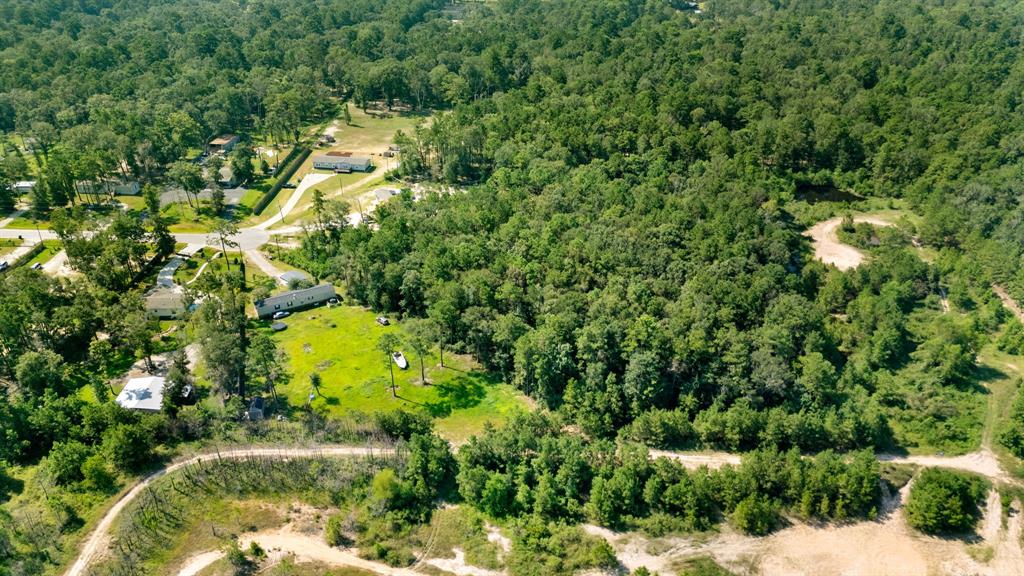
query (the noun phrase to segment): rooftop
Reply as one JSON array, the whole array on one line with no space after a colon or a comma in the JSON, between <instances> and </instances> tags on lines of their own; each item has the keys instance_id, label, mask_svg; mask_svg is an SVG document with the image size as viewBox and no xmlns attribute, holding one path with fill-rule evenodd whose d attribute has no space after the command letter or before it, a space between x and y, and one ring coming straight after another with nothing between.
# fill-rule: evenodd
<instances>
[{"instance_id":1,"label":"rooftop","mask_svg":"<svg viewBox=\"0 0 1024 576\"><path fill-rule=\"evenodd\" d=\"M124 408L132 410L140 410L156 412L161 410L165 378L161 377L143 377L129 380L116 398L116 402Z\"/></svg>"},{"instance_id":2,"label":"rooftop","mask_svg":"<svg viewBox=\"0 0 1024 576\"><path fill-rule=\"evenodd\" d=\"M222 146L228 144L233 140L237 138L237 136L232 134L226 134L214 139L210 143L210 145L217 146Z\"/></svg>"}]
</instances>

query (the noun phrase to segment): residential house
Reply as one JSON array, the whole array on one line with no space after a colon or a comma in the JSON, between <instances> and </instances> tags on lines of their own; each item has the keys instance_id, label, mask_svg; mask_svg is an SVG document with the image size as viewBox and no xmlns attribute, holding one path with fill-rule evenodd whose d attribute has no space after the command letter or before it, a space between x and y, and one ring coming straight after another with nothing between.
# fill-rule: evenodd
<instances>
[{"instance_id":1,"label":"residential house","mask_svg":"<svg viewBox=\"0 0 1024 576\"><path fill-rule=\"evenodd\" d=\"M18 181L13 184L13 189L15 193L22 195L31 193L35 186L37 182L33 180L27 181Z\"/></svg>"},{"instance_id":2,"label":"residential house","mask_svg":"<svg viewBox=\"0 0 1024 576\"><path fill-rule=\"evenodd\" d=\"M162 405L163 393L165 378L156 376L130 379L115 399L116 403L127 409L153 413L160 412Z\"/></svg>"},{"instance_id":3,"label":"residential house","mask_svg":"<svg viewBox=\"0 0 1024 576\"><path fill-rule=\"evenodd\" d=\"M208 146L209 152L214 153L228 153L241 141L237 135L227 134L211 140Z\"/></svg>"},{"instance_id":4,"label":"residential house","mask_svg":"<svg viewBox=\"0 0 1024 576\"><path fill-rule=\"evenodd\" d=\"M147 315L151 318L163 320L178 319L184 314L186 309L184 295L180 292L168 289L158 289L149 293L145 298L145 308Z\"/></svg>"},{"instance_id":5,"label":"residential house","mask_svg":"<svg viewBox=\"0 0 1024 576\"><path fill-rule=\"evenodd\" d=\"M357 171L362 172L368 172L372 170L373 166L371 160L367 157L359 157L351 156L350 153L330 153L322 155L313 156L313 167L317 169L345 172Z\"/></svg>"},{"instance_id":6,"label":"residential house","mask_svg":"<svg viewBox=\"0 0 1024 576\"><path fill-rule=\"evenodd\" d=\"M322 304L333 298L337 298L334 286L330 282L310 288L292 291L276 296L269 297L255 301L254 305L259 318L264 319L271 317L277 312L290 311Z\"/></svg>"}]
</instances>

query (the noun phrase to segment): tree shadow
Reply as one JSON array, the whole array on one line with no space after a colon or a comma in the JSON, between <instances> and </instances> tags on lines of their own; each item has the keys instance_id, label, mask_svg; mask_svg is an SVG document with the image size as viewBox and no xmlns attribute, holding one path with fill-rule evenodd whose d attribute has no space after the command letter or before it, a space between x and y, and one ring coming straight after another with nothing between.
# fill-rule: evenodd
<instances>
[{"instance_id":1,"label":"tree shadow","mask_svg":"<svg viewBox=\"0 0 1024 576\"><path fill-rule=\"evenodd\" d=\"M487 393L480 379L467 376L459 376L452 380L434 385L439 397L437 401L425 403L425 406L430 415L436 418L450 415L454 410L468 408L478 405Z\"/></svg>"}]
</instances>

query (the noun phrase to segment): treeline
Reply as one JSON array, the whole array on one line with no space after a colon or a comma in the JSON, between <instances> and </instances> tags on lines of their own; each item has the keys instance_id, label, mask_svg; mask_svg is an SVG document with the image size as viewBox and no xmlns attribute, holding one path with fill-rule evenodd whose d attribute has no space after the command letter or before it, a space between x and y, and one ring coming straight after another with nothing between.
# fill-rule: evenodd
<instances>
[{"instance_id":1,"label":"treeline","mask_svg":"<svg viewBox=\"0 0 1024 576\"><path fill-rule=\"evenodd\" d=\"M12 203L11 182L38 178L36 205L62 207L81 195L81 183L99 183L109 178L159 179L173 162L194 156L213 136L224 133L261 134L283 141L298 140L304 127L335 115L339 97L364 108L374 103L416 109L450 107L522 84L532 71L528 39L506 30L511 16L498 19L490 5L467 3L446 11L447 2L438 0L280 1L246 3L183 1L109 2L102 6L17 0L0 6L0 51L6 64L0 72L0 134L19 134L0 145L0 210ZM464 35L463 20L480 33Z\"/></svg>"},{"instance_id":2,"label":"treeline","mask_svg":"<svg viewBox=\"0 0 1024 576\"><path fill-rule=\"evenodd\" d=\"M443 345L465 351L545 405L561 411L590 434L607 438L650 410L679 411L688 422L672 433L679 442L742 449L763 446L815 450L918 445L953 451L969 450L981 426L972 381L976 352L1005 317L987 287L992 280L1017 283L1019 195L1013 177L1022 162L1015 135L1024 125L1020 112L1006 98L1021 82L1011 31L1021 18L1001 6L975 11L967 0L944 5L718 2L701 17L658 4L596 3L565 2L499 6L511 30L546 46L523 85L459 106L430 125L399 137L404 175L453 185L457 193L397 198L375 212L376 232L362 228L308 238L296 259L343 283L351 297L376 309L432 319ZM813 261L795 218L824 189L903 198L923 219L905 232L939 255L929 265L898 239L878 244L871 262L845 274ZM977 313L968 322L926 314L946 290L955 309ZM568 30L603 30L609 40L565 32L552 22L572 23ZM946 56L953 64L939 68L927 54Z\"/></svg>"},{"instance_id":3,"label":"treeline","mask_svg":"<svg viewBox=\"0 0 1024 576\"><path fill-rule=\"evenodd\" d=\"M638 445L588 441L559 431L557 422L538 415L514 418L507 426L474 438L459 450L458 490L463 500L498 518L535 517L545 521L590 521L615 529L640 527L654 532L707 530L726 517L744 532L762 534L774 529L783 512L809 519L840 520L854 518L873 518L877 512L879 493L878 465L870 451L858 452L847 458L828 451L813 458L804 458L797 451L758 450L744 456L741 466L690 471L668 458L650 459L646 449Z\"/></svg>"}]
</instances>

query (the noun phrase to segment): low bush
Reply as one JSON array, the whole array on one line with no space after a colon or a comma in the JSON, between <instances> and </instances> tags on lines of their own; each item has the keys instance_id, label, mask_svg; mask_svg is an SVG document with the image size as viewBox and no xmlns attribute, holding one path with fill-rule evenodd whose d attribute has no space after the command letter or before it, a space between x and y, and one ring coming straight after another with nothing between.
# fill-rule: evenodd
<instances>
[{"instance_id":1,"label":"low bush","mask_svg":"<svg viewBox=\"0 0 1024 576\"><path fill-rule=\"evenodd\" d=\"M987 484L981 477L935 468L924 469L912 487L905 510L908 523L913 527L924 532L932 534L969 531L973 529L979 515L979 504L985 496Z\"/></svg>"}]
</instances>

